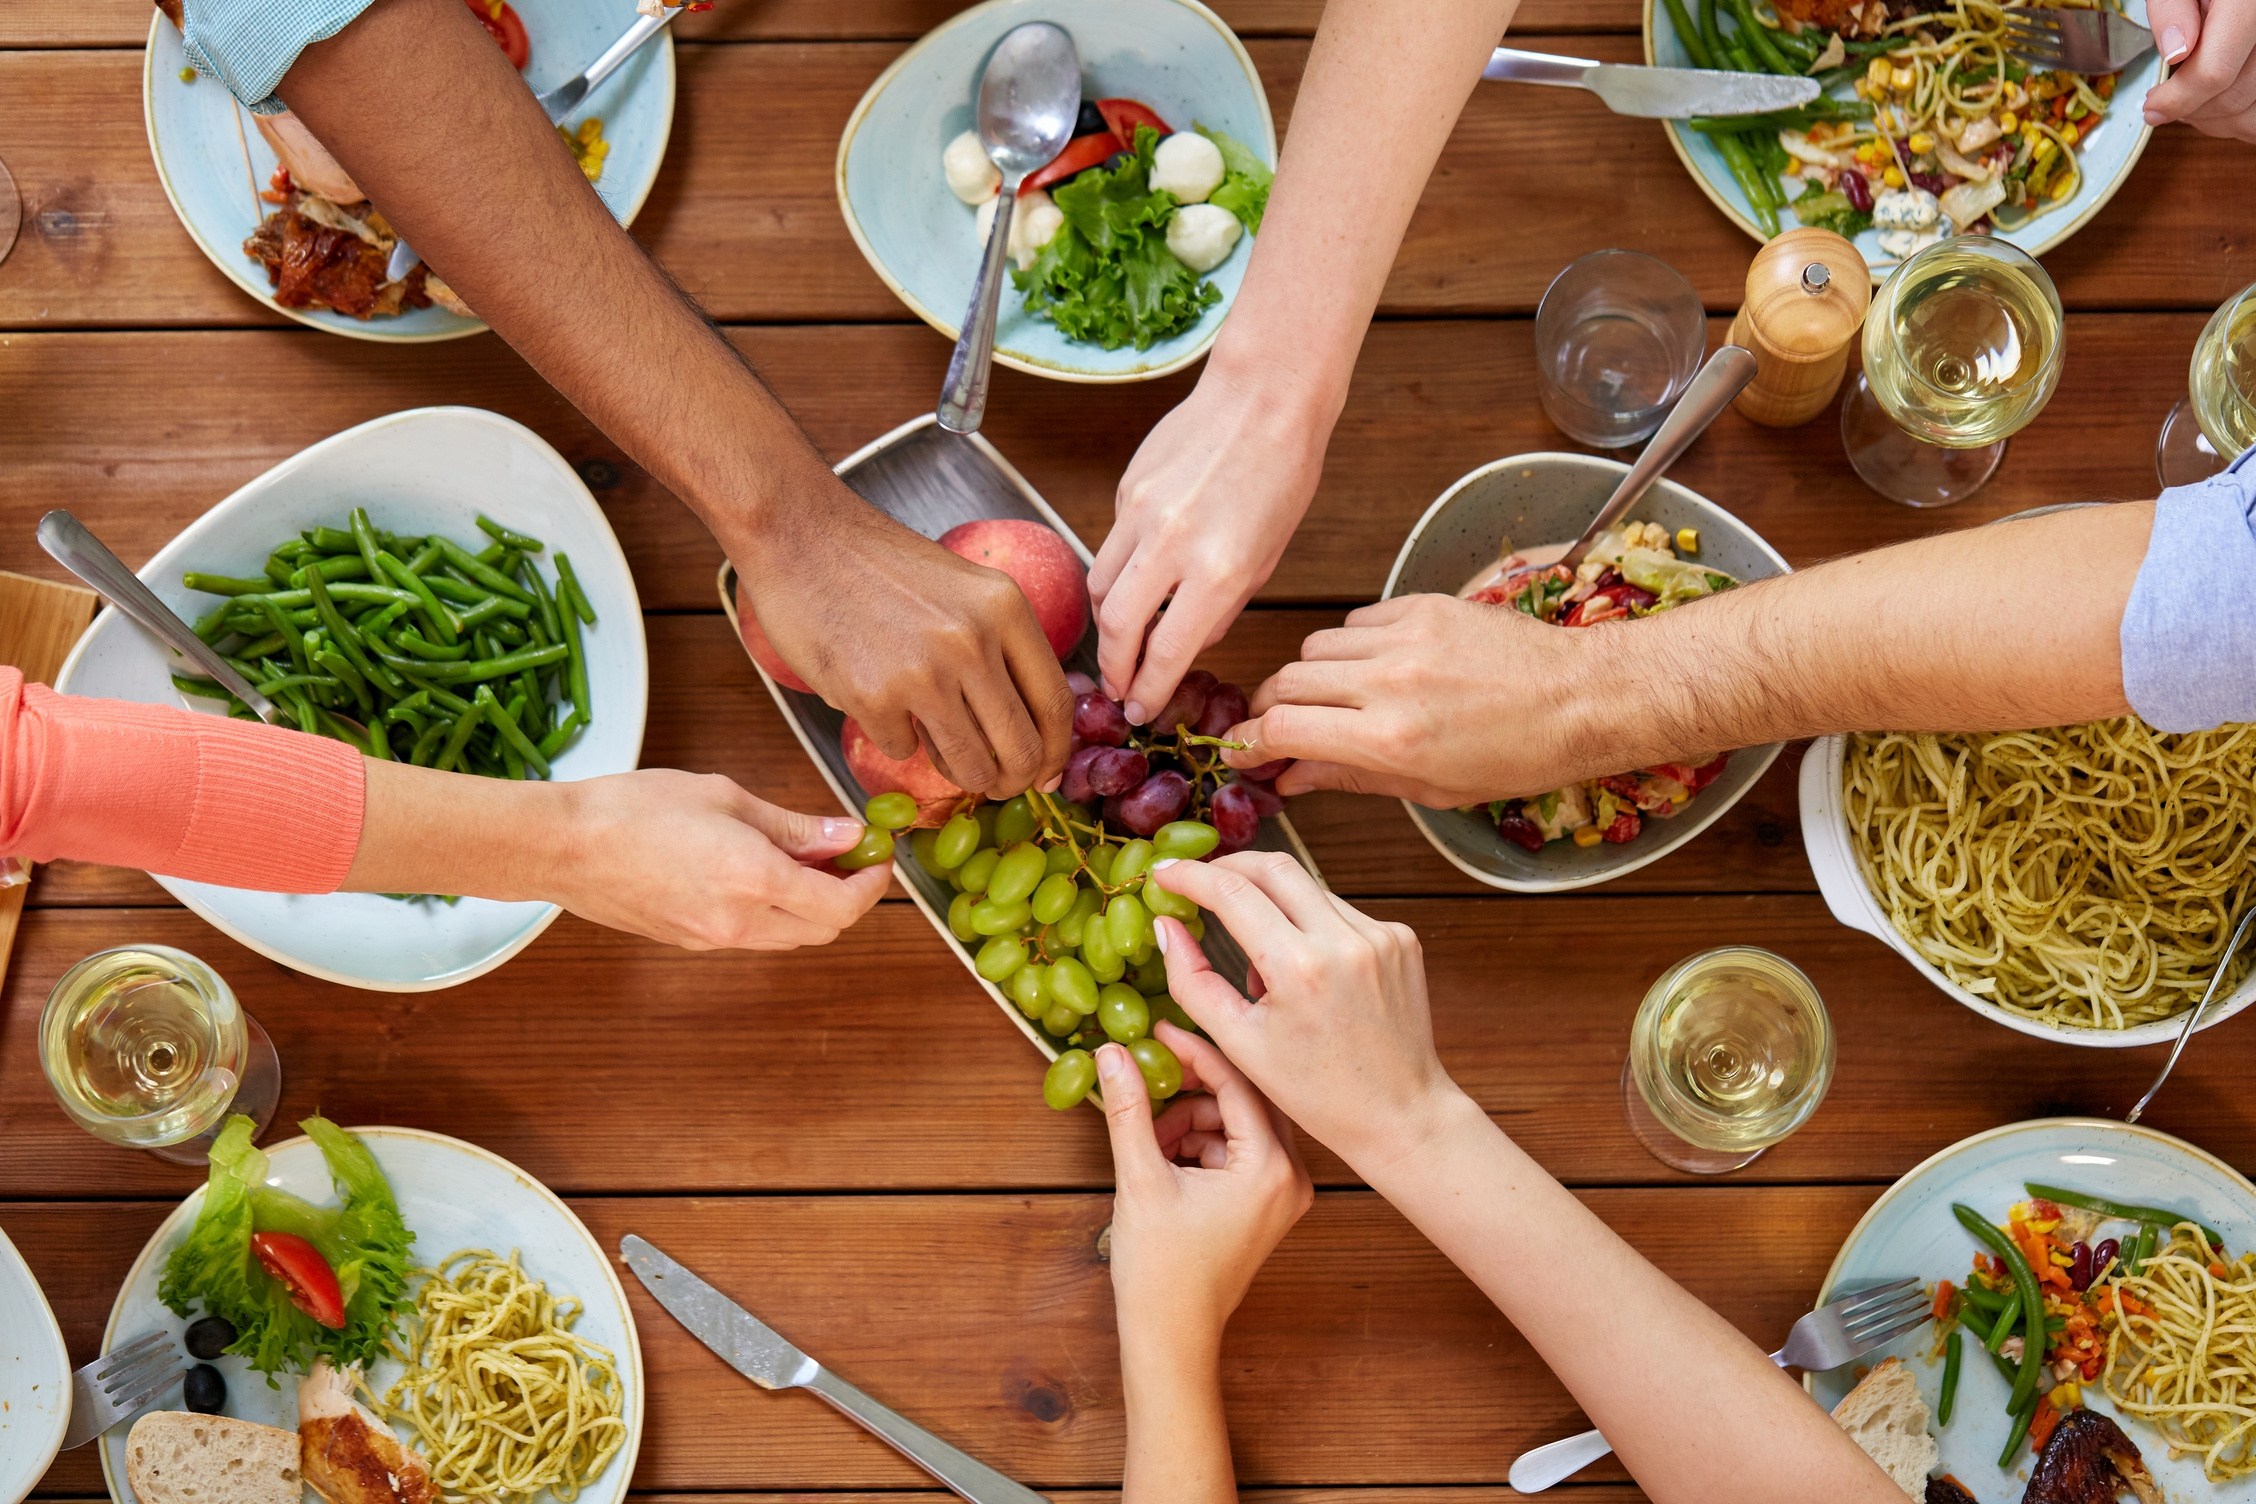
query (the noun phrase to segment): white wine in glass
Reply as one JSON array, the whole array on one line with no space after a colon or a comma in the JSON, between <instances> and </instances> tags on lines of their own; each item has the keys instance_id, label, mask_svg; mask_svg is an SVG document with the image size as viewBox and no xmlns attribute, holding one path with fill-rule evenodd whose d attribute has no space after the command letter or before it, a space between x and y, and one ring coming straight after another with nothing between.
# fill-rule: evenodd
<instances>
[{"instance_id":1,"label":"white wine in glass","mask_svg":"<svg viewBox=\"0 0 2256 1504\"><path fill-rule=\"evenodd\" d=\"M1662 975L1642 1002L1633 1025L1624 1083L1625 1107L1639 1140L1662 1162L1693 1173L1720 1173L1741 1167L1797 1130L1817 1108L1829 1086L1834 1064L1834 1041L1822 1000L1804 973L1782 958L1754 947L1723 947L1687 958Z\"/></svg>"},{"instance_id":2,"label":"white wine in glass","mask_svg":"<svg viewBox=\"0 0 2256 1504\"><path fill-rule=\"evenodd\" d=\"M2196 344L2189 369L2189 395L2172 407L2157 443L2157 474L2163 488L2195 483L2218 472L2256 442L2256 284L2229 299L2210 318Z\"/></svg>"},{"instance_id":3,"label":"white wine in glass","mask_svg":"<svg viewBox=\"0 0 2256 1504\"><path fill-rule=\"evenodd\" d=\"M43 1070L68 1117L99 1139L194 1164L204 1159L203 1140L233 1111L249 1113L264 1130L279 1097L279 1072L271 1044L220 977L196 957L170 947L140 944L99 952L79 962L58 981L42 1015L40 1045Z\"/></svg>"},{"instance_id":4,"label":"white wine in glass","mask_svg":"<svg viewBox=\"0 0 2256 1504\"><path fill-rule=\"evenodd\" d=\"M1876 292L1862 332L1863 370L1842 407L1843 444L1860 476L1880 494L1908 505L1931 508L1962 500L1988 480L2002 457L2006 439L2038 415L2057 386L2064 353L2063 314L2057 291L2039 263L2008 241L1989 236L1954 236L1937 242L1904 261Z\"/></svg>"}]
</instances>

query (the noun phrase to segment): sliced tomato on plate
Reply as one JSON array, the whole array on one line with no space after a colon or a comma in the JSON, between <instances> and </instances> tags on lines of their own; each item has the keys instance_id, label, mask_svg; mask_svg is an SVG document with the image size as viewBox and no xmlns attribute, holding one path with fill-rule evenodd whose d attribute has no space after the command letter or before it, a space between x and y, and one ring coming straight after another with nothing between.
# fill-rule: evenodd
<instances>
[{"instance_id":1,"label":"sliced tomato on plate","mask_svg":"<svg viewBox=\"0 0 2256 1504\"><path fill-rule=\"evenodd\" d=\"M1171 133L1170 128L1157 113L1139 101L1125 98L1109 98L1096 100L1096 107L1105 120L1112 133L1120 142L1132 145L1135 139L1135 130L1138 125L1150 125L1163 138Z\"/></svg>"},{"instance_id":2,"label":"sliced tomato on plate","mask_svg":"<svg viewBox=\"0 0 2256 1504\"><path fill-rule=\"evenodd\" d=\"M1108 132L1079 137L1069 142L1056 158L1026 178L1019 191L1020 195L1072 178L1088 168L1100 165L1122 149L1119 139Z\"/></svg>"},{"instance_id":3,"label":"sliced tomato on plate","mask_svg":"<svg viewBox=\"0 0 2256 1504\"><path fill-rule=\"evenodd\" d=\"M529 36L521 19L506 0L464 0L468 7L498 44L515 68L523 71L529 60Z\"/></svg>"},{"instance_id":4,"label":"sliced tomato on plate","mask_svg":"<svg viewBox=\"0 0 2256 1504\"><path fill-rule=\"evenodd\" d=\"M318 1250L308 1239L289 1233L263 1232L253 1234L250 1247L267 1274L283 1285L292 1304L325 1328L340 1330L346 1325L345 1305L338 1278Z\"/></svg>"}]
</instances>

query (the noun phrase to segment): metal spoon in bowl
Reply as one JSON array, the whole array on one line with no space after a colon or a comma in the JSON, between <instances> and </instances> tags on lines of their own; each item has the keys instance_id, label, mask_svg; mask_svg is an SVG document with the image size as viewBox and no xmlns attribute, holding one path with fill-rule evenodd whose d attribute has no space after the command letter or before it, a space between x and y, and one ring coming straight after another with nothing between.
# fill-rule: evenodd
<instances>
[{"instance_id":1,"label":"metal spoon in bowl","mask_svg":"<svg viewBox=\"0 0 2256 1504\"><path fill-rule=\"evenodd\" d=\"M2235 928L2201 1001L2189 1014L2164 1065L2152 1084L2126 1116L2126 1124L2135 1124L2169 1077L2197 1025L2222 984L2230 961L2237 952L2256 918L2256 907L2251 907L2241 918Z\"/></svg>"},{"instance_id":2,"label":"metal spoon in bowl","mask_svg":"<svg viewBox=\"0 0 2256 1504\"><path fill-rule=\"evenodd\" d=\"M1027 175L1050 162L1070 142L1082 99L1078 55L1070 34L1054 24L1039 22L1014 27L997 45L982 75L976 109L976 129L987 154L1004 175L975 290L952 356L937 413L938 425L951 433L971 434L980 428L988 389L1001 283L1017 193Z\"/></svg>"},{"instance_id":3,"label":"metal spoon in bowl","mask_svg":"<svg viewBox=\"0 0 2256 1504\"><path fill-rule=\"evenodd\" d=\"M42 547L61 564L155 637L190 659L262 719L277 725L295 725L280 708L255 689L168 607L67 509L47 512L38 525L37 536Z\"/></svg>"},{"instance_id":4,"label":"metal spoon in bowl","mask_svg":"<svg viewBox=\"0 0 2256 1504\"><path fill-rule=\"evenodd\" d=\"M1711 355L1607 501L1559 561L1571 568L1579 564L1597 536L1620 520L1669 465L1673 463L1753 378L1758 366L1755 356L1744 348L1727 344Z\"/></svg>"}]
</instances>

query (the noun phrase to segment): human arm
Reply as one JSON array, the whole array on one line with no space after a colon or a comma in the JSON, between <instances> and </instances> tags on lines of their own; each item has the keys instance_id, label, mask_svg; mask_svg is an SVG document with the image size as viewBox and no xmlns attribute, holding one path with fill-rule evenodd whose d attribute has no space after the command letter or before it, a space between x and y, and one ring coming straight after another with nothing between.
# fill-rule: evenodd
<instances>
[{"instance_id":1,"label":"human arm","mask_svg":"<svg viewBox=\"0 0 2256 1504\"><path fill-rule=\"evenodd\" d=\"M2150 126L2182 121L2210 135L2256 142L2256 0L2150 0L2147 19L2165 61L2176 71L2149 92L2143 116Z\"/></svg>"},{"instance_id":2,"label":"human arm","mask_svg":"<svg viewBox=\"0 0 2256 1504\"><path fill-rule=\"evenodd\" d=\"M1288 857L1249 853L1158 868L1160 884L1210 909L1245 948L1267 989L1251 1002L1212 972L1188 931L1169 918L1158 922L1173 994L1231 1061L1304 1130L1328 1145L1472 1278L1559 1377L1655 1504L1727 1498L1765 1504L1823 1498L1843 1504L1882 1504L1903 1497L1886 1475L1749 1340L1652 1265L1507 1138L1446 1075L1435 1053L1419 943L1408 927L1374 921L1326 892ZM1652 1375L1665 1373L1671 1394L1700 1396L1699 1404L1654 1404ZM1527 1248L1572 1250L1572 1255L1529 1259Z\"/></svg>"},{"instance_id":3,"label":"human arm","mask_svg":"<svg viewBox=\"0 0 2256 1504\"><path fill-rule=\"evenodd\" d=\"M1579 780L1672 761L1704 762L1720 751L1824 733L1869 729L1971 731L2069 723L2126 713L2124 620L2153 529L2153 502L2086 508L1915 540L1720 593L1650 617L1561 630L1504 607L1433 596L1403 597L1350 613L1343 627L1311 635L1302 654L1256 691L1253 719L1228 733L1251 748L1225 757L1244 767L1282 756L1303 759L1279 776L1280 793L1333 788L1403 797L1436 808L1543 792Z\"/></svg>"},{"instance_id":4,"label":"human arm","mask_svg":"<svg viewBox=\"0 0 2256 1504\"><path fill-rule=\"evenodd\" d=\"M1204 1086L1209 1094L1179 1099L1155 1123L1142 1075L1124 1047L1109 1042L1096 1053L1118 1179L1109 1258L1120 1334L1127 1433L1123 1504L1216 1504L1236 1498L1219 1378L1221 1333L1261 1264L1312 1201L1311 1182L1294 1145L1291 1126L1208 1041L1161 1021L1155 1034L1183 1061L1186 1082Z\"/></svg>"},{"instance_id":5,"label":"human arm","mask_svg":"<svg viewBox=\"0 0 2256 1504\"><path fill-rule=\"evenodd\" d=\"M1149 433L1119 483L1115 521L1089 578L1100 631L1100 661L1106 694L1126 702L1130 721L1164 704L1198 652L1219 638L1274 569L1313 495L1360 347L1396 251L1439 153L1519 0L1434 0L1408 7L1388 0L1332 0L1324 12L1298 91L1278 170L1242 284L1192 394Z\"/></svg>"},{"instance_id":6,"label":"human arm","mask_svg":"<svg viewBox=\"0 0 2256 1504\"><path fill-rule=\"evenodd\" d=\"M910 756L922 730L942 768L964 787L1004 797L1057 774L1067 756L1071 698L1030 608L1009 577L962 559L887 517L848 490L732 346L613 219L521 80L460 0L377 0L334 37L306 46L281 79L280 96L435 270L547 380L703 520L737 566L776 650L830 702L858 719L889 756Z\"/></svg>"}]
</instances>

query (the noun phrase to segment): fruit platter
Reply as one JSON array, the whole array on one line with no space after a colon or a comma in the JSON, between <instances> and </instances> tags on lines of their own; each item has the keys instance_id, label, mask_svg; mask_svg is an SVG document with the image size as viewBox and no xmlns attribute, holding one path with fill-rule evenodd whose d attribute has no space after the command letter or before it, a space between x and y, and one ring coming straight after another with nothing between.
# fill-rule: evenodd
<instances>
[{"instance_id":1,"label":"fruit platter","mask_svg":"<svg viewBox=\"0 0 2256 1504\"><path fill-rule=\"evenodd\" d=\"M881 437L836 466L850 488L903 523L1011 576L1022 586L1076 693L1073 751L1060 789L999 803L969 800L923 758L891 760L851 720L802 687L754 634L753 661L795 735L846 808L872 825L870 861L892 858L897 879L997 1005L1051 1062L1043 1093L1054 1108L1094 1098L1091 1051L1109 1038L1129 1046L1157 1099L1180 1087L1180 1067L1149 1030L1158 1018L1196 1027L1167 993L1165 963L1152 946L1154 916L1178 917L1198 938L1214 969L1242 989L1248 961L1218 921L1146 880L1154 863L1243 850L1282 851L1321 878L1271 785L1276 769L1231 770L1221 763L1222 734L1245 716L1245 691L1196 670L1148 726L1134 727L1096 685L1096 638L1085 612L1087 554L1068 527L984 437L946 435L927 413ZM724 608L742 630L733 565L723 564L718 583Z\"/></svg>"}]
</instances>

